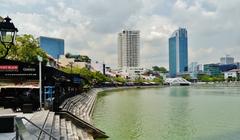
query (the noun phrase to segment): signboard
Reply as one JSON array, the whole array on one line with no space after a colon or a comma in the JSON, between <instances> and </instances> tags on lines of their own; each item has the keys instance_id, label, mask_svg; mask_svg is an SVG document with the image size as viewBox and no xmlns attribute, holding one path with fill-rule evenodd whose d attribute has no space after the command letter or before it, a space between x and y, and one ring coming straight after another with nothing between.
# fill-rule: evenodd
<instances>
[{"instance_id":1,"label":"signboard","mask_svg":"<svg viewBox=\"0 0 240 140\"><path fill-rule=\"evenodd\" d=\"M17 73L18 69L18 65L0 65L0 69L1 73L3 71L16 71Z\"/></svg>"},{"instance_id":2,"label":"signboard","mask_svg":"<svg viewBox=\"0 0 240 140\"><path fill-rule=\"evenodd\" d=\"M1 60L0 63L0 79L30 79L32 80L37 79L35 80L39 79L38 65L35 65L21 62L8 60Z\"/></svg>"}]
</instances>

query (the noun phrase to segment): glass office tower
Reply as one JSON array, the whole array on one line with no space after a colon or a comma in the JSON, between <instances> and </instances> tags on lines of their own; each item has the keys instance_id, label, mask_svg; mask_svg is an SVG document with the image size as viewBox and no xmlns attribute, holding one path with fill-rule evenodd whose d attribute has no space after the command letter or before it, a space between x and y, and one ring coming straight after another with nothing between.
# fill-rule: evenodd
<instances>
[{"instance_id":1,"label":"glass office tower","mask_svg":"<svg viewBox=\"0 0 240 140\"><path fill-rule=\"evenodd\" d=\"M176 77L177 75L188 71L188 43L187 30L184 28L179 28L179 29L175 31L169 39L169 73L170 77Z\"/></svg>"},{"instance_id":2,"label":"glass office tower","mask_svg":"<svg viewBox=\"0 0 240 140\"><path fill-rule=\"evenodd\" d=\"M62 39L48 37L40 36L39 39L39 43L41 48L47 53L53 57L53 58L58 59L60 55L64 55L64 40Z\"/></svg>"}]
</instances>

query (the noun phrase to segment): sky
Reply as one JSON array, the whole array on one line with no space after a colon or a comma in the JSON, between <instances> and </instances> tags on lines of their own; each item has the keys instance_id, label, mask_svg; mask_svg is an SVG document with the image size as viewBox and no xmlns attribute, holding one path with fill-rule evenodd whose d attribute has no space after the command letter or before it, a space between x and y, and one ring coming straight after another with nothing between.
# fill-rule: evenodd
<instances>
[{"instance_id":1,"label":"sky","mask_svg":"<svg viewBox=\"0 0 240 140\"><path fill-rule=\"evenodd\" d=\"M240 61L240 4L240 0L0 0L0 16L4 17L8 15L12 20L19 31L18 34L31 34L36 37L41 36L46 36L58 38L63 38L65 41L65 52L69 52L75 54L88 55L95 61L104 62L109 66L117 68L117 34L124 29L133 30L140 30L140 62L142 67L150 68L154 65L168 67L168 39L174 31L180 27L185 27L188 31L188 44L189 62L197 62L201 64L210 63L218 63L221 56L228 54L234 57L236 61Z\"/></svg>"}]
</instances>

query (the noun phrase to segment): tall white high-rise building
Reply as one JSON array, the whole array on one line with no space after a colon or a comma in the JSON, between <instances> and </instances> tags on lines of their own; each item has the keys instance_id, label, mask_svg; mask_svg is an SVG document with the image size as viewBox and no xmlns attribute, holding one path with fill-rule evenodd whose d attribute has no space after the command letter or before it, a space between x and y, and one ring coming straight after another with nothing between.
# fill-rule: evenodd
<instances>
[{"instance_id":1,"label":"tall white high-rise building","mask_svg":"<svg viewBox=\"0 0 240 140\"><path fill-rule=\"evenodd\" d=\"M225 56L220 58L220 63L223 64L233 64L234 62L234 58L229 55L227 55Z\"/></svg>"},{"instance_id":2,"label":"tall white high-rise building","mask_svg":"<svg viewBox=\"0 0 240 140\"><path fill-rule=\"evenodd\" d=\"M118 65L120 68L125 67L139 67L140 61L140 57L139 59L140 53L140 31L132 30L133 31L127 30L123 30L122 32L118 34Z\"/></svg>"}]
</instances>

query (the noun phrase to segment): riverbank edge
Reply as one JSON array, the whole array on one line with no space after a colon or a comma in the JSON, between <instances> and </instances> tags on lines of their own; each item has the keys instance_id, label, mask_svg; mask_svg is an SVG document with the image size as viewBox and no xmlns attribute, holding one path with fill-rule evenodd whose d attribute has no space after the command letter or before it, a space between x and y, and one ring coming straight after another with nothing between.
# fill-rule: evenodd
<instances>
[{"instance_id":1,"label":"riverbank edge","mask_svg":"<svg viewBox=\"0 0 240 140\"><path fill-rule=\"evenodd\" d=\"M238 81L236 82L227 82L213 83L202 83L198 84L198 83L190 85L193 86L203 86L210 87L208 86L221 87L240 87L240 82Z\"/></svg>"}]
</instances>

